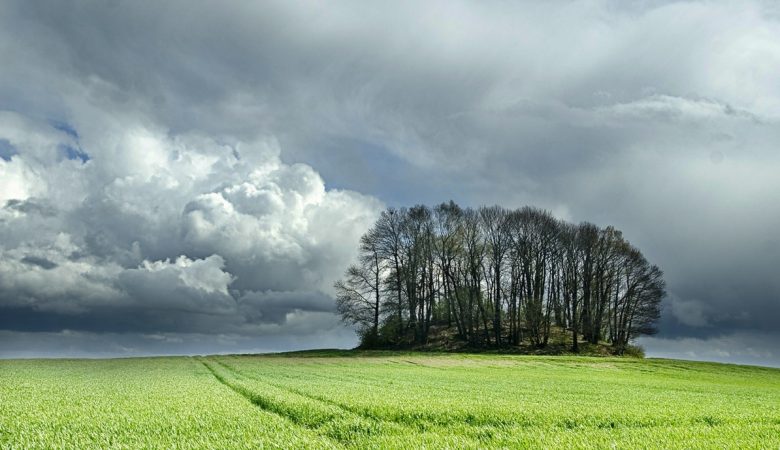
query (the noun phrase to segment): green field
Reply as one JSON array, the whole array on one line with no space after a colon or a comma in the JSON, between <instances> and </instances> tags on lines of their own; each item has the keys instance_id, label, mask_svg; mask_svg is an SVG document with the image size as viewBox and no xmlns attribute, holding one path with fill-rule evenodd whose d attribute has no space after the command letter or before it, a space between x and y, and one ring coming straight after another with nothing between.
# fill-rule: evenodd
<instances>
[{"instance_id":1,"label":"green field","mask_svg":"<svg viewBox=\"0 0 780 450\"><path fill-rule=\"evenodd\" d=\"M111 360L0 360L0 448L482 448L486 447L681 448L780 448L780 370L709 363L609 358L383 353L311 353L279 355L119 359Z\"/></svg>"}]
</instances>

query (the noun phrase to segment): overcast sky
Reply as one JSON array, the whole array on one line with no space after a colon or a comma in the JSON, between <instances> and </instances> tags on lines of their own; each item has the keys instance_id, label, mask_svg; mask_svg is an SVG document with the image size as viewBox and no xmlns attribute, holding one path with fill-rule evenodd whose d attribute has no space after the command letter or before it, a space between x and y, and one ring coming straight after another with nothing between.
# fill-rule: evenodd
<instances>
[{"instance_id":1,"label":"overcast sky","mask_svg":"<svg viewBox=\"0 0 780 450\"><path fill-rule=\"evenodd\" d=\"M270 351L319 347L351 347L357 339L335 316L331 285L354 258L357 240L384 207L454 200L463 205L540 206L567 220L615 226L665 272L668 286L659 335L642 341L649 355L780 366L780 27L780 9L775 2L546 1L490 2L366 2L0 1L0 357L81 356Z\"/></svg>"}]
</instances>

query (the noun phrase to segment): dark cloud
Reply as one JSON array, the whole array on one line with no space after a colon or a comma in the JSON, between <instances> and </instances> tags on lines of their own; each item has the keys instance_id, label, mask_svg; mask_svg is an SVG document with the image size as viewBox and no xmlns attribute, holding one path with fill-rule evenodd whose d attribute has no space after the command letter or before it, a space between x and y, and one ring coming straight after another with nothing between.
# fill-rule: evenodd
<instances>
[{"instance_id":1,"label":"dark cloud","mask_svg":"<svg viewBox=\"0 0 780 450\"><path fill-rule=\"evenodd\" d=\"M0 170L4 184L0 200L0 307L8 313L2 328L16 332L74 330L73 342L93 342L87 333L107 333L134 348L177 348L170 341L128 337L133 333L246 334L276 332L296 336L290 321L307 314L333 318L329 287L353 255L356 240L381 206L455 200L463 204L539 205L566 219L615 225L665 271L669 289L658 338L646 341L650 353L679 355L687 345L700 356L706 342L715 343L736 362L740 343L747 341L754 354L777 360L778 355L761 351L779 345L772 318L780 316L780 242L775 237L780 226L779 129L780 14L772 3L755 0L733 5L704 2L579 2L557 3L398 2L385 6L349 2L334 6L281 2L220 4L109 2L5 2L0 23L0 104ZM189 273L205 269L211 284L194 284Z\"/></svg>"},{"instance_id":2,"label":"dark cloud","mask_svg":"<svg viewBox=\"0 0 780 450\"><path fill-rule=\"evenodd\" d=\"M22 258L21 262L42 268L48 270L57 267L57 264L45 258L43 258L27 255Z\"/></svg>"},{"instance_id":3,"label":"dark cloud","mask_svg":"<svg viewBox=\"0 0 780 450\"><path fill-rule=\"evenodd\" d=\"M6 209L25 214L35 214L43 216L52 216L56 214L56 209L51 205L43 201L36 199L18 200L20 199L8 199L5 205Z\"/></svg>"}]
</instances>

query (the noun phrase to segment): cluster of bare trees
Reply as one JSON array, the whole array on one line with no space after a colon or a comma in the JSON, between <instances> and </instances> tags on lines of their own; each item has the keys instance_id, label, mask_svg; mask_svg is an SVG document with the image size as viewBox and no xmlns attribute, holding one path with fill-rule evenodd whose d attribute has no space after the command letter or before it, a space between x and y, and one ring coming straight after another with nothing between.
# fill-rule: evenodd
<instances>
[{"instance_id":1,"label":"cluster of bare trees","mask_svg":"<svg viewBox=\"0 0 780 450\"><path fill-rule=\"evenodd\" d=\"M636 335L654 333L665 288L661 269L651 264L611 226L603 229L589 223L573 225L554 218L549 212L532 207L510 210L500 207L462 208L451 201L434 207L418 206L384 211L374 226L361 238L358 262L347 269L344 279L335 283L338 309L344 320L357 325L364 347L421 344L426 342L432 325L452 327L460 338L475 346L509 347L525 341L537 347L547 346L552 330L565 331L571 339L573 351L578 351L578 341L610 342L619 354Z\"/></svg>"}]
</instances>

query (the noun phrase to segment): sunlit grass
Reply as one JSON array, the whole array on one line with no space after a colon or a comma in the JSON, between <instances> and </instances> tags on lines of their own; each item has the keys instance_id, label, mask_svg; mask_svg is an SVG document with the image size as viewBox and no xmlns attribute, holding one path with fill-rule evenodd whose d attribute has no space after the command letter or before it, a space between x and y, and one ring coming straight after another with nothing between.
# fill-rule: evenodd
<instances>
[{"instance_id":1,"label":"sunlit grass","mask_svg":"<svg viewBox=\"0 0 780 450\"><path fill-rule=\"evenodd\" d=\"M488 447L675 448L780 448L780 370L696 362L610 358L382 353L318 353L271 356L234 356L86 361L0 361L0 448L140 448L375 447L480 448Z\"/></svg>"}]
</instances>

